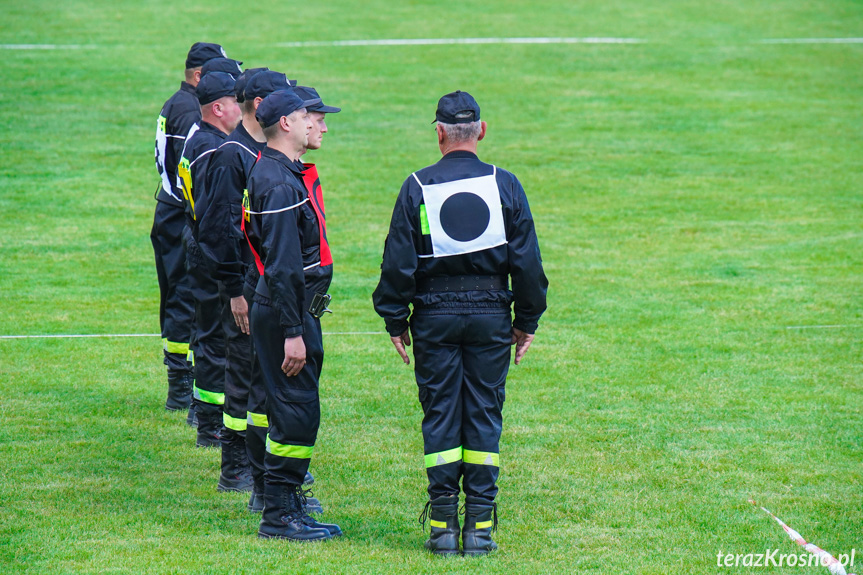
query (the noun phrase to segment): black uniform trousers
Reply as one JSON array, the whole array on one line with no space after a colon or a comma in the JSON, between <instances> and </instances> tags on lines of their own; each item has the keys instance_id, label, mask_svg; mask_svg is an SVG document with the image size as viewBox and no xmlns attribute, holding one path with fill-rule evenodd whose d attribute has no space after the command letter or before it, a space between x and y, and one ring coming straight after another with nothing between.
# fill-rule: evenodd
<instances>
[{"instance_id":1,"label":"black uniform trousers","mask_svg":"<svg viewBox=\"0 0 863 575\"><path fill-rule=\"evenodd\" d=\"M195 311L186 269L186 255L182 238L185 223L184 208L157 201L153 225L150 236L153 247L160 291L160 327L165 349L165 362L169 370L182 372L191 370L187 360L190 336L193 328Z\"/></svg>"},{"instance_id":2,"label":"black uniform trousers","mask_svg":"<svg viewBox=\"0 0 863 575\"><path fill-rule=\"evenodd\" d=\"M252 309L254 346L259 361L266 392L268 428L265 458L265 483L269 485L301 485L308 470L316 439L320 421L320 408L318 383L324 357L320 320L304 311L304 332L302 336L306 351L306 362L300 373L288 378L281 369L284 358L284 332L280 324L278 311L270 306L256 301Z\"/></svg>"},{"instance_id":3,"label":"black uniform trousers","mask_svg":"<svg viewBox=\"0 0 863 575\"><path fill-rule=\"evenodd\" d=\"M230 299L224 291L221 292L223 298L222 305L229 319L224 326L227 350L224 379L225 383L224 420L224 425L229 434L233 432L244 437L247 429L247 406L252 373L251 344L251 337L243 333L236 324L230 306Z\"/></svg>"},{"instance_id":4,"label":"black uniform trousers","mask_svg":"<svg viewBox=\"0 0 863 575\"><path fill-rule=\"evenodd\" d=\"M258 488L263 488L265 467L264 462L266 447L266 437L268 429L268 421L266 407L266 388L254 345L250 345L250 381L247 405L247 421L246 440L247 452L253 478ZM244 296L251 311L253 307L254 287L244 284ZM253 313L249 312L250 329L253 334L255 329Z\"/></svg>"},{"instance_id":5,"label":"black uniform trousers","mask_svg":"<svg viewBox=\"0 0 863 575\"><path fill-rule=\"evenodd\" d=\"M226 329L234 320L229 308L225 309L224 302L227 298L222 283L213 278L212 273L191 233L187 230L184 238L186 242L188 269L195 309L195 322L191 343L196 375L194 394L196 405L202 406L209 413L214 410L221 411L225 402Z\"/></svg>"},{"instance_id":6,"label":"black uniform trousers","mask_svg":"<svg viewBox=\"0 0 863 575\"><path fill-rule=\"evenodd\" d=\"M496 483L499 472L499 442L502 425L502 409L505 397L505 381L510 362L512 323L509 309L482 308L467 314L444 313L445 310L420 308L411 316L411 331L414 345L415 373L424 416L422 426L426 467L429 483L428 491L431 499L458 494L461 478L465 495L493 501L498 491Z\"/></svg>"}]
</instances>

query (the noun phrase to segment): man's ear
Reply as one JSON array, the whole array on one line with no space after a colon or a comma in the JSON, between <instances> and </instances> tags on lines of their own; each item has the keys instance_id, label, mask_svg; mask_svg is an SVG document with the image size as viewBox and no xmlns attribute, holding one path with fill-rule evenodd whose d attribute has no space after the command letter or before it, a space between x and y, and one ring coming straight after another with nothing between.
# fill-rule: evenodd
<instances>
[{"instance_id":1,"label":"man's ear","mask_svg":"<svg viewBox=\"0 0 863 575\"><path fill-rule=\"evenodd\" d=\"M445 139L446 135L444 128L439 124L436 125L436 130L438 138L438 141L439 145L442 145Z\"/></svg>"},{"instance_id":2,"label":"man's ear","mask_svg":"<svg viewBox=\"0 0 863 575\"><path fill-rule=\"evenodd\" d=\"M201 76L201 71L202 70L198 69L194 71L194 79L196 84L200 82Z\"/></svg>"},{"instance_id":3,"label":"man's ear","mask_svg":"<svg viewBox=\"0 0 863 575\"><path fill-rule=\"evenodd\" d=\"M478 138L478 141L482 140L485 137L487 129L487 125L485 121L481 121L481 131Z\"/></svg>"}]
</instances>

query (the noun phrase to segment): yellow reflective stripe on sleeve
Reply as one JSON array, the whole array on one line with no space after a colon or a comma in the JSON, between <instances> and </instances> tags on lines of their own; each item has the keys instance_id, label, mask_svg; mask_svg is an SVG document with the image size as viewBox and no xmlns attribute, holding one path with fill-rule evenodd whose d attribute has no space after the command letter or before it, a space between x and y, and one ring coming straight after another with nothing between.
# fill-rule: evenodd
<instances>
[{"instance_id":1,"label":"yellow reflective stripe on sleeve","mask_svg":"<svg viewBox=\"0 0 863 575\"><path fill-rule=\"evenodd\" d=\"M225 401L225 393L218 393L201 389L194 385L193 392L194 398L205 403L216 405L224 405Z\"/></svg>"},{"instance_id":2,"label":"yellow reflective stripe on sleeve","mask_svg":"<svg viewBox=\"0 0 863 575\"><path fill-rule=\"evenodd\" d=\"M160 115L158 118L157 123L157 130L159 130L162 134L166 133L166 119L165 117Z\"/></svg>"},{"instance_id":3,"label":"yellow reflective stripe on sleeve","mask_svg":"<svg viewBox=\"0 0 863 575\"><path fill-rule=\"evenodd\" d=\"M191 209L191 213L194 220L196 220L195 212L194 199L192 192L192 179L190 171L190 163L188 159L184 157L182 157L178 165L177 170L178 178L182 185L182 192Z\"/></svg>"},{"instance_id":4,"label":"yellow reflective stripe on sleeve","mask_svg":"<svg viewBox=\"0 0 863 575\"><path fill-rule=\"evenodd\" d=\"M434 520L430 520L430 524L432 528L433 527L445 529L447 526L446 522L443 522Z\"/></svg>"},{"instance_id":5,"label":"yellow reflective stripe on sleeve","mask_svg":"<svg viewBox=\"0 0 863 575\"><path fill-rule=\"evenodd\" d=\"M189 352L189 343L174 342L164 339L163 342L164 349L169 353L188 354Z\"/></svg>"},{"instance_id":6,"label":"yellow reflective stripe on sleeve","mask_svg":"<svg viewBox=\"0 0 863 575\"><path fill-rule=\"evenodd\" d=\"M312 455L314 448L313 446L301 446L281 444L271 440L268 434L267 438L266 447L266 452L282 457L287 457L301 459L310 459Z\"/></svg>"},{"instance_id":7,"label":"yellow reflective stripe on sleeve","mask_svg":"<svg viewBox=\"0 0 863 575\"><path fill-rule=\"evenodd\" d=\"M247 424L255 427L268 428L268 420L266 414L260 414L251 412L247 412Z\"/></svg>"},{"instance_id":8,"label":"yellow reflective stripe on sleeve","mask_svg":"<svg viewBox=\"0 0 863 575\"><path fill-rule=\"evenodd\" d=\"M465 449L463 454L464 462L477 465L485 465L499 467L499 454L495 453L474 451Z\"/></svg>"},{"instance_id":9,"label":"yellow reflective stripe on sleeve","mask_svg":"<svg viewBox=\"0 0 863 575\"><path fill-rule=\"evenodd\" d=\"M244 211L244 218L246 222L250 222L251 220L249 212L250 212L250 200L249 196L248 189L243 189L243 197L242 204Z\"/></svg>"},{"instance_id":10,"label":"yellow reflective stripe on sleeve","mask_svg":"<svg viewBox=\"0 0 863 575\"><path fill-rule=\"evenodd\" d=\"M425 204L420 204L420 214L421 230L423 235L430 235L430 229L428 221L427 213Z\"/></svg>"},{"instance_id":11,"label":"yellow reflective stripe on sleeve","mask_svg":"<svg viewBox=\"0 0 863 575\"><path fill-rule=\"evenodd\" d=\"M427 454L425 456L425 464L426 468L457 462L462 459L462 446L442 452Z\"/></svg>"},{"instance_id":12,"label":"yellow reflective stripe on sleeve","mask_svg":"<svg viewBox=\"0 0 863 575\"><path fill-rule=\"evenodd\" d=\"M490 519L489 521L477 522L476 524L476 528L479 529L485 529L493 527L493 523Z\"/></svg>"},{"instance_id":13,"label":"yellow reflective stripe on sleeve","mask_svg":"<svg viewBox=\"0 0 863 575\"><path fill-rule=\"evenodd\" d=\"M246 418L235 418L231 416L225 411L223 414L223 422L225 427L232 430L240 432L247 430L247 422Z\"/></svg>"}]
</instances>

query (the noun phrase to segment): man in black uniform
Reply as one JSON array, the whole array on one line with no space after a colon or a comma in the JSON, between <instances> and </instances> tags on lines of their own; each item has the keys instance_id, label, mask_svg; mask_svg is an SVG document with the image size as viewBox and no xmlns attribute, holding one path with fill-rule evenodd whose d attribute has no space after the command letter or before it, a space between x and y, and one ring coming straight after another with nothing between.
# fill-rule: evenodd
<instances>
[{"instance_id":1,"label":"man in black uniform","mask_svg":"<svg viewBox=\"0 0 863 575\"><path fill-rule=\"evenodd\" d=\"M199 243L214 259L214 276L224 287L222 305L232 313L235 321L226 327L227 343L223 429L221 434L222 462L219 485L235 483L244 477L246 485L251 483L249 462L255 463L252 473L259 497L253 492L249 505L260 511L263 503L263 462L267 424L265 409L247 410L253 381L259 381L257 397L265 397L265 389L259 377L253 380L252 370L253 361L248 322L248 303L244 295L244 279L252 260L242 225L242 210L249 172L267 143L255 116L255 111L262 99L274 91L291 87L285 74L262 68L245 71L237 81L236 96L243 109L242 121L212 156L208 174L208 192L212 208L199 221ZM255 269L253 282L258 282ZM254 289L253 284L250 289L249 300Z\"/></svg>"},{"instance_id":2,"label":"man in black uniform","mask_svg":"<svg viewBox=\"0 0 863 575\"><path fill-rule=\"evenodd\" d=\"M191 288L195 304L195 329L191 344L196 370L194 393L195 412L198 420L197 446L219 446L218 433L222 425L222 407L224 401L225 349L225 324L233 324L233 316L223 307L220 293L224 288L213 277L213 259L198 242L199 232L198 222L212 209L206 183L207 169L213 153L240 121L241 113L234 94L235 82L230 74L222 72L210 72L202 78L196 90L202 110L201 127L191 129L178 168L184 196L187 227L184 234ZM227 486L233 490L238 486L232 484Z\"/></svg>"},{"instance_id":3,"label":"man in black uniform","mask_svg":"<svg viewBox=\"0 0 863 575\"><path fill-rule=\"evenodd\" d=\"M195 43L189 51L185 65L185 80L178 91L165 103L158 118L155 145L156 166L161 180L156 195L157 203L151 235L160 289L160 326L164 349L164 360L168 373L168 390L166 409L173 411L187 409L190 405L194 378L188 361L189 340L193 327L194 309L185 268L185 254L182 243L184 223L182 195L177 183L177 167L187 134L201 119L200 106L195 95L195 88L200 79L201 67L211 59L225 56L224 50L217 44Z\"/></svg>"},{"instance_id":4,"label":"man in black uniform","mask_svg":"<svg viewBox=\"0 0 863 575\"><path fill-rule=\"evenodd\" d=\"M375 310L383 317L393 343L405 363L410 363L405 350L413 335L416 378L424 417L422 426L429 499L421 519L430 519L431 536L424 546L438 555L459 553L458 499L460 479L465 496L465 522L462 534L463 552L471 556L488 553L497 547L490 535L497 522L496 497L505 380L509 365L511 344L516 345L515 361L518 365L528 348L546 305L547 281L543 271L535 229L524 190L515 175L477 159L477 142L485 137L486 123L480 120L480 108L471 95L458 91L441 97L436 114L438 140L443 159L413 174L404 181L396 203L384 251L380 282L373 295ZM515 318L511 319L510 304L514 302Z\"/></svg>"},{"instance_id":5,"label":"man in black uniform","mask_svg":"<svg viewBox=\"0 0 863 575\"><path fill-rule=\"evenodd\" d=\"M268 431L265 461L264 509L258 535L263 538L280 538L304 541L325 539L342 534L338 526L318 523L306 513L302 486L313 452L320 420L318 384L323 356L320 317L325 310L333 266L322 266L320 225L317 213L310 204L302 181L303 165L298 161L307 145L312 125L307 108L321 100L304 101L291 90L281 90L271 94L260 103L256 114L268 143L249 178L250 221L247 226L251 247L257 255L256 265L261 273L251 314L251 330L267 392Z\"/></svg>"}]
</instances>

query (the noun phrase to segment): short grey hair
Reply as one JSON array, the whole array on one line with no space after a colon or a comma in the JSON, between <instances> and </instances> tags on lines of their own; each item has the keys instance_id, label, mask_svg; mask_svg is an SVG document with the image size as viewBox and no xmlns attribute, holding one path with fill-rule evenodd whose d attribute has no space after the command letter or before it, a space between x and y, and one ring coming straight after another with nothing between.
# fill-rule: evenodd
<instances>
[{"instance_id":1,"label":"short grey hair","mask_svg":"<svg viewBox=\"0 0 863 575\"><path fill-rule=\"evenodd\" d=\"M463 142L474 141L478 139L481 132L481 122L479 121L469 123L449 124L437 121L437 125L443 127L448 139L454 143L459 143Z\"/></svg>"}]
</instances>

